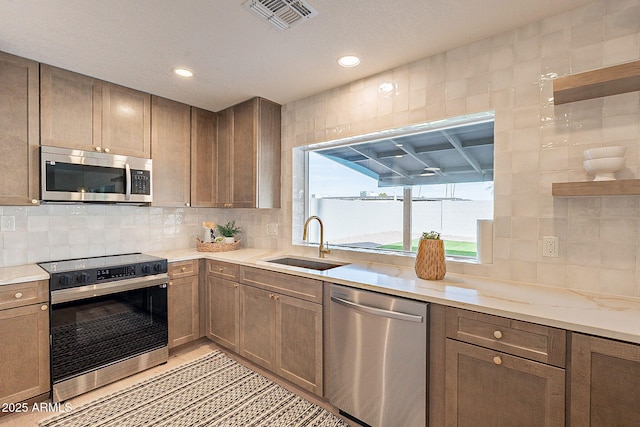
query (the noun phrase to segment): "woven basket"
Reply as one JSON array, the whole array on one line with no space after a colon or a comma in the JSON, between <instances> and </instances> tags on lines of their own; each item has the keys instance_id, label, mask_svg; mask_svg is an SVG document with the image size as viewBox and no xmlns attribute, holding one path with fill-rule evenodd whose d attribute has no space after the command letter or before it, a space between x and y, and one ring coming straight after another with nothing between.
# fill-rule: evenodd
<instances>
[{"instance_id":1,"label":"woven basket","mask_svg":"<svg viewBox=\"0 0 640 427\"><path fill-rule=\"evenodd\" d=\"M445 253L443 240L427 239L421 239L420 241L416 258L415 269L417 276L423 279L430 280L439 280L443 279L446 273Z\"/></svg>"},{"instance_id":2,"label":"woven basket","mask_svg":"<svg viewBox=\"0 0 640 427\"><path fill-rule=\"evenodd\" d=\"M224 243L220 242L216 243L215 242L207 243L203 242L198 238L196 238L197 251L202 252L223 252L232 251L238 249L240 245L240 240L236 241L233 243Z\"/></svg>"}]
</instances>

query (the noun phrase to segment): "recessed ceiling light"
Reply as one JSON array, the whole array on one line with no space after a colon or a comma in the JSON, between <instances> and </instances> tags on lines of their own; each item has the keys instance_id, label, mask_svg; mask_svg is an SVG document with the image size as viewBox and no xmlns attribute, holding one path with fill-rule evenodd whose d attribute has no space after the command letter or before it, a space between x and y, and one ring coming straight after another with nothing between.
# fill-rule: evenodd
<instances>
[{"instance_id":1,"label":"recessed ceiling light","mask_svg":"<svg viewBox=\"0 0 640 427\"><path fill-rule=\"evenodd\" d=\"M191 77L193 76L193 72L185 68L176 68L172 71L174 71L174 73L182 77Z\"/></svg>"},{"instance_id":2,"label":"recessed ceiling light","mask_svg":"<svg viewBox=\"0 0 640 427\"><path fill-rule=\"evenodd\" d=\"M349 55L345 55L347 56L343 56L338 59L338 63L343 67L353 67L357 66L360 62L360 60L357 56Z\"/></svg>"}]
</instances>

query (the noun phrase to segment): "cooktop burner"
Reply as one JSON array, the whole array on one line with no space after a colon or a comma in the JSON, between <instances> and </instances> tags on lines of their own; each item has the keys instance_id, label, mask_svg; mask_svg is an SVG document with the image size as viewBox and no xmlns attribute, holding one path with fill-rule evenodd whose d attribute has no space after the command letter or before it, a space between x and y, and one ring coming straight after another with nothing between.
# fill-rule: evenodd
<instances>
[{"instance_id":1,"label":"cooktop burner","mask_svg":"<svg viewBox=\"0 0 640 427\"><path fill-rule=\"evenodd\" d=\"M167 269L167 259L139 253L127 254L84 258L38 263L38 265L50 274L50 290L57 290L100 283L166 273Z\"/></svg>"}]
</instances>

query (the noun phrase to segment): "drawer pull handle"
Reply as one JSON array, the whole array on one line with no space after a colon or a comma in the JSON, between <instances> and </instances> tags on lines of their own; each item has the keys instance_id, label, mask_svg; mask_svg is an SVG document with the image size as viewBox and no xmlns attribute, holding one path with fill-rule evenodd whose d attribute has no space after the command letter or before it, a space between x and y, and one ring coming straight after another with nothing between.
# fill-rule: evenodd
<instances>
[{"instance_id":1,"label":"drawer pull handle","mask_svg":"<svg viewBox=\"0 0 640 427\"><path fill-rule=\"evenodd\" d=\"M500 356L496 356L492 358L494 359L493 360L494 364L499 365L503 364L502 363L502 360Z\"/></svg>"},{"instance_id":2,"label":"drawer pull handle","mask_svg":"<svg viewBox=\"0 0 640 427\"><path fill-rule=\"evenodd\" d=\"M173 286L173 282L171 281L169 281L169 286Z\"/></svg>"},{"instance_id":3,"label":"drawer pull handle","mask_svg":"<svg viewBox=\"0 0 640 427\"><path fill-rule=\"evenodd\" d=\"M16 299L18 299L22 298L23 294L19 292L14 295Z\"/></svg>"},{"instance_id":4,"label":"drawer pull handle","mask_svg":"<svg viewBox=\"0 0 640 427\"><path fill-rule=\"evenodd\" d=\"M220 273L224 272L224 268L223 267L219 267L221 268L218 268L219 272L222 272Z\"/></svg>"},{"instance_id":5,"label":"drawer pull handle","mask_svg":"<svg viewBox=\"0 0 640 427\"><path fill-rule=\"evenodd\" d=\"M502 332L498 330L497 330L493 332L494 337L497 339L501 339L503 336Z\"/></svg>"},{"instance_id":6,"label":"drawer pull handle","mask_svg":"<svg viewBox=\"0 0 640 427\"><path fill-rule=\"evenodd\" d=\"M238 284L234 284L234 288L238 288Z\"/></svg>"},{"instance_id":7,"label":"drawer pull handle","mask_svg":"<svg viewBox=\"0 0 640 427\"><path fill-rule=\"evenodd\" d=\"M41 308L42 311L44 311L48 310L48 306L46 305L42 305Z\"/></svg>"},{"instance_id":8,"label":"drawer pull handle","mask_svg":"<svg viewBox=\"0 0 640 427\"><path fill-rule=\"evenodd\" d=\"M186 271L186 267L182 266L184 267L181 267L181 272L185 272Z\"/></svg>"}]
</instances>

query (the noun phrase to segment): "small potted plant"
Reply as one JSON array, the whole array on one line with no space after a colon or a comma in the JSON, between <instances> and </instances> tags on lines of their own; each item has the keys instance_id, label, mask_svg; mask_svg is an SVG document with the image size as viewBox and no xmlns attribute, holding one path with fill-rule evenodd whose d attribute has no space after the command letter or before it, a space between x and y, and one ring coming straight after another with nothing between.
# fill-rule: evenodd
<instances>
[{"instance_id":1,"label":"small potted plant","mask_svg":"<svg viewBox=\"0 0 640 427\"><path fill-rule=\"evenodd\" d=\"M433 231L423 233L420 239L418 250L416 257L415 270L418 277L428 280L439 280L443 279L446 273L446 269L444 243L440 238L440 233Z\"/></svg>"},{"instance_id":2,"label":"small potted plant","mask_svg":"<svg viewBox=\"0 0 640 427\"><path fill-rule=\"evenodd\" d=\"M241 229L235 225L235 219L234 221L230 221L225 224L217 224L217 228L223 238L223 243L235 243L235 236L240 233Z\"/></svg>"}]
</instances>

